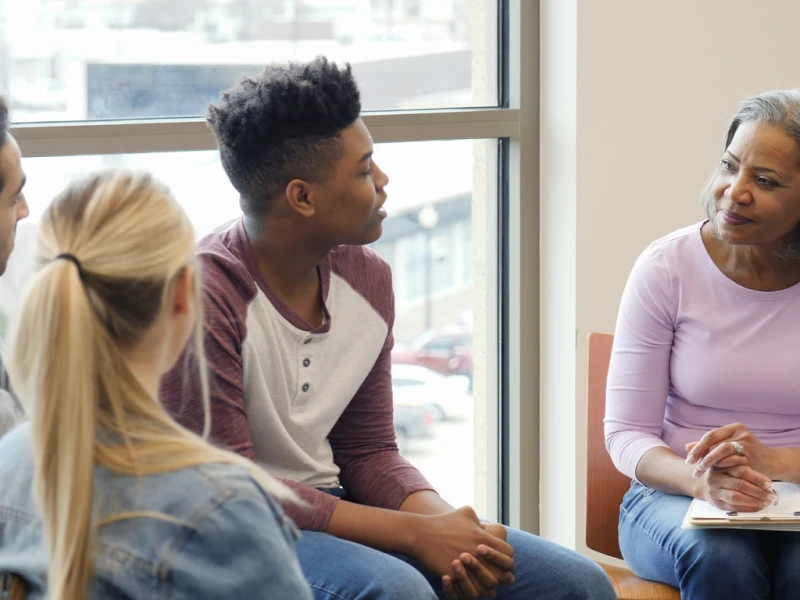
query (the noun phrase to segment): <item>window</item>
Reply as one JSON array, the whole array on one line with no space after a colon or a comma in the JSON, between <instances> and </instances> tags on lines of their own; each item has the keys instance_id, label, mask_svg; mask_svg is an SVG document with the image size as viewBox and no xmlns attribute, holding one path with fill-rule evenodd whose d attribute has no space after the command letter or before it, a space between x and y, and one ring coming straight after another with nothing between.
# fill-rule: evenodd
<instances>
[{"instance_id":1,"label":"window","mask_svg":"<svg viewBox=\"0 0 800 600\"><path fill-rule=\"evenodd\" d=\"M25 157L31 217L19 225L17 246L6 274L0 280L0 332L14 313L14 301L30 273L35 223L48 202L72 177L96 168L119 165L148 169L168 184L189 214L200 236L240 215L237 198L220 167L213 139L201 117L208 103L242 74L259 71L266 55L273 61L303 60L322 53L335 60L351 62L362 91L364 119L378 145L376 155L391 178L385 235L373 248L392 266L396 299L394 368L416 370L395 375L396 428L420 417L434 436L409 438L403 450L453 505L472 503L483 518L513 520L516 508L508 509L500 495L519 480L524 470L510 471L499 462L515 439L500 436L501 404L518 373L501 368L503 346L500 323L518 323L525 301L506 302L499 294L507 254L516 266L522 258L509 250L519 238L507 239L502 210L536 210L521 202L522 155L518 142L524 123L535 123L535 110L523 121L518 92L525 58L518 48L528 32L538 30L535 4L517 0L93 0L0 1L0 90L9 90L16 136ZM447 336L460 340L430 353L417 341ZM518 501L537 505L535 481ZM519 391L529 406L536 393L533 388ZM500 320L500 311L509 309L512 319ZM528 441L538 435L519 426ZM519 407L517 394L506 401ZM535 531L535 521L523 524Z\"/></svg>"},{"instance_id":2,"label":"window","mask_svg":"<svg viewBox=\"0 0 800 600\"><path fill-rule=\"evenodd\" d=\"M434 339L427 343L423 348L424 352L447 351L451 350L452 346L452 338L448 337L443 337Z\"/></svg>"},{"instance_id":3,"label":"window","mask_svg":"<svg viewBox=\"0 0 800 600\"><path fill-rule=\"evenodd\" d=\"M420 0L405 0L405 6L406 16L411 17L419 17L421 9Z\"/></svg>"},{"instance_id":4,"label":"window","mask_svg":"<svg viewBox=\"0 0 800 600\"><path fill-rule=\"evenodd\" d=\"M394 333L397 345L393 359L403 368L408 361L416 365L417 382L412 395L401 381L393 382L396 397L395 422L404 453L453 504L473 504L473 463L465 449L465 458L454 466L448 458L449 449L471 439L474 425L471 390L472 360L470 351L453 348L453 336L435 334L457 323L459 315L472 308L472 281L454 287L454 262L440 260L435 252L429 252L410 272L415 279L427 271L429 278L452 283L431 286L411 302L397 301ZM15 313L15 304L32 270L36 223L51 199L73 178L98 169L117 166L148 170L167 183L192 220L198 238L227 225L240 215L238 196L227 179L215 151L25 158L24 165L29 183L25 189L32 215L17 225L16 248L0 282L0 327ZM451 199L466 188L465 202L471 202L473 145L498 147L496 142L459 140L376 145L375 158L390 177L384 235L374 249L395 265L395 273L408 273L409 254L394 251L397 246L419 247L419 238L409 214L416 218L421 210L441 212L430 232L431 239L452 240L452 219L464 219L460 212L451 209ZM434 331L432 340L416 357L408 344L423 332ZM461 383L443 385L436 374L442 374ZM495 205L495 197L484 200ZM431 177L442 182L432 185ZM452 396L441 400L442 394Z\"/></svg>"},{"instance_id":5,"label":"window","mask_svg":"<svg viewBox=\"0 0 800 600\"><path fill-rule=\"evenodd\" d=\"M425 382L421 380L396 378L392 378L392 383L393 387L397 388L408 387L413 387L424 386Z\"/></svg>"},{"instance_id":6,"label":"window","mask_svg":"<svg viewBox=\"0 0 800 600\"><path fill-rule=\"evenodd\" d=\"M496 17L483 21L476 32L467 0L428 1L392 0L375 1L349 0L54 0L38 2L0 1L0 41L0 89L9 90L17 121L28 122L197 116L242 74L258 73L268 56L271 61L308 60L319 54L351 63L361 86L363 106L368 110L479 106L497 104L497 47L480 42L497 27ZM496 16L496 6L475 9ZM477 62L487 66L476 70Z\"/></svg>"}]
</instances>

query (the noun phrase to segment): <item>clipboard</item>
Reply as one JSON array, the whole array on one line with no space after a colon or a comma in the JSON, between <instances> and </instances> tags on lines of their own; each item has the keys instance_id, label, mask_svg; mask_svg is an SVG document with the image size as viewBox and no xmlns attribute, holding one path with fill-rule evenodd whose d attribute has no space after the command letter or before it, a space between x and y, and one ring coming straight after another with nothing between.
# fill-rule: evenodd
<instances>
[{"instance_id":1,"label":"clipboard","mask_svg":"<svg viewBox=\"0 0 800 600\"><path fill-rule=\"evenodd\" d=\"M757 512L730 512L719 509L702 500L694 499L690 505L683 523L682 528L715 528L793 531L800 531L800 485L784 482L774 482L774 490L778 499L775 504Z\"/></svg>"}]
</instances>

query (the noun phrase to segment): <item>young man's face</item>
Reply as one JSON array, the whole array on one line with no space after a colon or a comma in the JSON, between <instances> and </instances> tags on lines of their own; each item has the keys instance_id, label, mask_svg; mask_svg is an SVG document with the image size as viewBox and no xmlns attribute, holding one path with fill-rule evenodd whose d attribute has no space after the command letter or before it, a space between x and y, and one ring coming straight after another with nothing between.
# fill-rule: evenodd
<instances>
[{"instance_id":1,"label":"young man's face","mask_svg":"<svg viewBox=\"0 0 800 600\"><path fill-rule=\"evenodd\" d=\"M8 260L13 249L17 223L29 215L29 211L23 191L25 176L22 170L20 150L13 136L8 136L7 140L0 148L0 181L4 182L0 191L0 276L6 271Z\"/></svg>"},{"instance_id":2,"label":"young man's face","mask_svg":"<svg viewBox=\"0 0 800 600\"><path fill-rule=\"evenodd\" d=\"M371 243L379 239L382 233L382 223L387 214L383 206L386 199L384 188L388 183L388 177L377 165L372 157L373 142L370 134L362 120L358 119L340 134L343 146L343 153L330 177L323 183L319 184L321 193L317 195L320 201L316 206L317 228L336 245L362 245Z\"/></svg>"}]
</instances>

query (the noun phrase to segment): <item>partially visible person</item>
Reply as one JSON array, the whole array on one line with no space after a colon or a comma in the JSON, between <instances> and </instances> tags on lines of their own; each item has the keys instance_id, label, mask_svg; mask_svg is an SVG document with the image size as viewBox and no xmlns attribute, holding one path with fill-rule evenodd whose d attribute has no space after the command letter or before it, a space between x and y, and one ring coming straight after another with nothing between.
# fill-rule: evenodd
<instances>
[{"instance_id":1,"label":"partially visible person","mask_svg":"<svg viewBox=\"0 0 800 600\"><path fill-rule=\"evenodd\" d=\"M286 509L305 533L297 548L301 565L317 600L387 600L494 597L505 600L615 599L612 586L600 568L584 556L525 532L481 522L471 507L454 508L436 492L423 475L398 452L394 431L391 367L395 310L390 267L368 247L381 236L389 178L378 165L371 136L360 116L360 95L350 67L341 67L321 57L308 63L270 64L259 77L244 79L209 108L209 120L217 139L224 168L239 195L244 217L228 230L205 238L198 246L207 277L203 282L208 301L206 346L212 378L211 440L254 460L282 479L309 504ZM175 369L163 381L161 398L169 410L188 427L200 432L205 422L196 369L192 378Z\"/></svg>"},{"instance_id":2,"label":"partially visible person","mask_svg":"<svg viewBox=\"0 0 800 600\"><path fill-rule=\"evenodd\" d=\"M681 525L693 497L704 500L725 511L759 511L775 501L772 479L800 483L800 274L800 89L765 93L744 103L728 127L718 165L702 198L708 219L655 241L637 260L623 294L608 377L606 425L606 444L618 469L635 480L622 503L619 526L621 551L637 575L679 587L684 600L719 598L792 600L800 598L800 532L682 529Z\"/></svg>"},{"instance_id":3,"label":"partially visible person","mask_svg":"<svg viewBox=\"0 0 800 600\"><path fill-rule=\"evenodd\" d=\"M193 258L195 235L187 216L163 185L145 174L111 170L75 182L54 200L42 217L38 238L37 270L24 296L10 345L9 372L31 418L0 440L0 576L11 574L27 584L29 599L72 600L80 598L182 599L225 598L312 598L293 550L297 532L270 494L291 501L292 493L250 461L217 448L177 425L157 402L159 379L174 363L190 337L203 363L200 300ZM208 407L205 383L197 402Z\"/></svg>"},{"instance_id":4,"label":"partially visible person","mask_svg":"<svg viewBox=\"0 0 800 600\"><path fill-rule=\"evenodd\" d=\"M13 250L17 223L29 215L29 211L23 191L25 179L21 164L21 154L15 139L9 132L9 112L6 100L0 96L0 276L5 273L10 255ZM0 350L0 438L24 419L24 410L19 400L11 388L4 368L3 355Z\"/></svg>"}]
</instances>

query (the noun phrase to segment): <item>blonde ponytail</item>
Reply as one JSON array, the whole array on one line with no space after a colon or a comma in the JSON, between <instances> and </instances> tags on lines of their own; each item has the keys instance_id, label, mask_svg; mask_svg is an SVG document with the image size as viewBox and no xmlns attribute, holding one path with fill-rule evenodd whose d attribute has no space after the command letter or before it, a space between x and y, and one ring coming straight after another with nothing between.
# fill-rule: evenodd
<instances>
[{"instance_id":1,"label":"blonde ponytail","mask_svg":"<svg viewBox=\"0 0 800 600\"><path fill-rule=\"evenodd\" d=\"M35 495L45 522L50 555L49 578L50 598L84 598L91 572L90 532L93 491L94 445L97 399L98 395L93 337L96 324L76 266L65 260L59 260L45 267L47 272L35 279L18 323L18 330L26 339L24 344L14 344L15 383L21 382L20 395L37 400L30 407L35 464Z\"/></svg>"},{"instance_id":2,"label":"blonde ponytail","mask_svg":"<svg viewBox=\"0 0 800 600\"><path fill-rule=\"evenodd\" d=\"M138 381L129 368L121 350L137 342L159 314L176 278L193 265L194 233L186 215L165 187L147 175L121 170L96 174L69 186L48 208L41 220L38 242L38 270L26 293L12 337L9 370L13 385L30 410L35 463L35 496L42 516L49 549L48 596L51 600L73 600L86 597L93 570L94 528L121 518L154 517L151 513L104 516L101 524L93 521L94 469L97 465L119 475L146 475L167 472L216 461L245 467L264 490L282 499L297 501L296 495L256 465L238 455L213 447L204 439L180 427ZM202 322L198 319L192 340L201 368L203 403L208 416L208 388L202 342ZM197 285L197 314L202 314L200 290Z\"/></svg>"}]
</instances>

